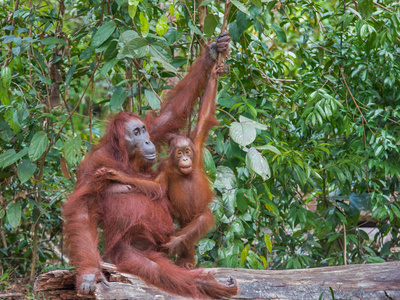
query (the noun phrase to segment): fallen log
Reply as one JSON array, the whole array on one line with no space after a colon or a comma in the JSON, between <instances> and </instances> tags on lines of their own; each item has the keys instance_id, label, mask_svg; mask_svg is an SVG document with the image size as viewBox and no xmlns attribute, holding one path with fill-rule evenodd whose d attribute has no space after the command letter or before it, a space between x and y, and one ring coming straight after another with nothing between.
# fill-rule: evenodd
<instances>
[{"instance_id":1,"label":"fallen log","mask_svg":"<svg viewBox=\"0 0 400 300\"><path fill-rule=\"evenodd\" d=\"M400 261L386 263L353 265L292 270L258 270L217 268L208 270L214 273L217 280L224 282L231 276L237 279L240 289L240 294L234 299L255 299L259 300L274 299L290 299L303 300L318 299L323 294L322 299L332 299L331 292L334 293L334 299L391 300L400 298ZM103 263L103 272L110 282L108 286L101 283L97 284L94 296L90 297L81 297L74 291L74 275L72 271L62 270L53 271L40 275L35 282L34 289L38 298L55 299L81 299L85 298L106 299L135 299L150 300L157 299L176 300L189 299L164 292L146 284L137 277L117 271L114 265Z\"/></svg>"}]
</instances>

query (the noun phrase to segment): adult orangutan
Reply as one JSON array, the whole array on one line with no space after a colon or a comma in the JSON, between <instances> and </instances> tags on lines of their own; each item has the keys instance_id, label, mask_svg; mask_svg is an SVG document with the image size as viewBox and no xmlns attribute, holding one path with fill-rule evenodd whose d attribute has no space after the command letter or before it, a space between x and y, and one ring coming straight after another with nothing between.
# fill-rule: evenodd
<instances>
[{"instance_id":1,"label":"adult orangutan","mask_svg":"<svg viewBox=\"0 0 400 300\"><path fill-rule=\"evenodd\" d=\"M195 249L194 244L207 233L214 223L214 219L209 206L214 197L213 191L207 176L204 172L203 154L203 147L209 132L213 126L218 124L215 118L215 100L217 89L217 74L219 70L216 65L212 72L201 101L197 125L191 133L189 138L183 135L175 135L170 142L169 153L169 158L161 167L161 172L155 180L139 178L128 175L113 169L102 168L103 175L108 172L108 179L153 191L156 195L161 189L166 189L171 205L173 217L179 222L180 229L165 246L170 254L178 254L177 264L191 269L195 262Z\"/></svg>"},{"instance_id":2,"label":"adult orangutan","mask_svg":"<svg viewBox=\"0 0 400 300\"><path fill-rule=\"evenodd\" d=\"M228 51L229 37L225 32L215 44L211 44L205 53L196 61L188 75L175 87L164 104L159 115L147 115L143 123L138 115L131 113L120 113L110 120L105 133L98 145L94 146L79 166L77 174L77 183L74 191L64 204L62 213L65 220L64 230L70 263L76 267L77 289L82 294L88 294L94 291L95 285L98 281L106 281L101 271L101 263L100 254L97 248L98 240L97 225L102 228L105 247L103 257L117 266L118 270L136 275L145 281L169 292L187 296L220 298L229 297L237 293L237 285L231 281L227 286L217 282L212 275L200 269L190 270L177 266L163 255L163 245L168 242L174 231L169 202L165 194L155 195L145 188L137 188L109 180L97 172L102 168L112 168L139 178L155 178L151 168L155 160L156 154L154 145L150 139L157 145L165 141L167 136L177 132L184 126L197 98L208 82L210 72L215 63L215 58L219 52L224 54Z\"/></svg>"}]
</instances>

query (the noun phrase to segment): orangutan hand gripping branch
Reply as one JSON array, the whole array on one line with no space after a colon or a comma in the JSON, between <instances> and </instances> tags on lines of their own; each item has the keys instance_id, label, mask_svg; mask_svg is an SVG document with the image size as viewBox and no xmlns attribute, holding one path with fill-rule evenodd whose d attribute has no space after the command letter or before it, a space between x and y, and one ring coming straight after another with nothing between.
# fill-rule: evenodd
<instances>
[{"instance_id":1,"label":"orangutan hand gripping branch","mask_svg":"<svg viewBox=\"0 0 400 300\"><path fill-rule=\"evenodd\" d=\"M156 154L155 147L165 142L168 135L176 133L185 126L188 116L192 111L195 101L210 79L210 72L215 64L215 53L227 53L229 46L229 37L224 33L193 65L189 73L174 89L163 105L160 114L148 114L143 122L137 114L122 112L111 118L105 132L98 145L95 145L78 167L76 188L64 204L62 215L65 221L64 230L70 263L76 267L76 284L79 294L88 294L93 292L98 281L107 282L101 271L101 258L97 247L98 241L97 225L103 229L104 252L103 258L117 266L118 270L138 276L148 283L156 286L168 292L185 296L221 298L229 297L237 293L237 285L232 281L225 285L217 282L212 275L201 269L190 270L177 266L164 256L164 245L168 243L174 232L173 218L171 214L171 205L165 193L161 192L156 193L148 187L137 188L111 181L99 170L103 168L115 169L134 177L145 179L154 179L155 175L150 167L154 164Z\"/></svg>"},{"instance_id":2,"label":"orangutan hand gripping branch","mask_svg":"<svg viewBox=\"0 0 400 300\"><path fill-rule=\"evenodd\" d=\"M164 245L170 254L178 254L177 264L189 268L193 268L195 261L195 243L206 234L214 224L214 218L209 206L214 197L214 193L207 177L203 170L203 149L205 141L211 128L218 124L215 118L215 100L217 89L217 73L221 71L218 66L214 66L200 105L198 123L189 138L183 135L177 135L170 140L169 157L166 163L161 166L161 172L155 180L138 178L110 169L101 169L104 174L108 173L108 179L148 190L153 190L155 194L166 187L174 218L178 221L181 229Z\"/></svg>"}]
</instances>

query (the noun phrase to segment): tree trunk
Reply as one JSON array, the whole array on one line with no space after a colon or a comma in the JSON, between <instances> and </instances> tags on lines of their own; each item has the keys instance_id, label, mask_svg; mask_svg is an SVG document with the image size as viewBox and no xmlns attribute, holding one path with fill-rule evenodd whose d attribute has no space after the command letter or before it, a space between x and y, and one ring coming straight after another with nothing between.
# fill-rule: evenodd
<instances>
[{"instance_id":1,"label":"tree trunk","mask_svg":"<svg viewBox=\"0 0 400 300\"><path fill-rule=\"evenodd\" d=\"M318 299L323 292L321 299L332 299L330 287L336 299L360 299L364 300L395 299L400 299L400 262L387 262L389 263L353 265L294 270L256 270L219 268L207 270L215 273L216 279L222 282L226 281L230 276L236 277L241 293L234 299L255 299L259 300L266 299L290 299L303 300ZM157 299L176 300L189 299L166 293L146 284L137 277L118 272L114 265L103 263L103 271L110 282L108 287L101 283L97 284L95 295L91 298L100 299L135 299L150 300ZM63 270L58 270L39 275L35 283L35 288L38 298L55 299L81 299L74 290L74 272Z\"/></svg>"}]
</instances>

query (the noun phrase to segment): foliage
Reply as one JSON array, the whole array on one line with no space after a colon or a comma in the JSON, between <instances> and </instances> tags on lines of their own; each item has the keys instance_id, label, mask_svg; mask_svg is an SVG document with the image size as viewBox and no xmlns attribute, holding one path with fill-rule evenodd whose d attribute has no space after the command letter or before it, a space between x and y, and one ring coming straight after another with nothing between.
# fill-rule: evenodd
<instances>
[{"instance_id":1,"label":"foliage","mask_svg":"<svg viewBox=\"0 0 400 300\"><path fill-rule=\"evenodd\" d=\"M230 70L220 80L217 117L220 124L210 135L206 152L206 168L215 189L217 198L213 205L217 228L198 244L199 265L254 268L298 268L349 263L377 262L396 259L399 255L390 253L390 247L398 243L400 208L398 200L399 178L399 135L400 4L393 0L364 1L254 0L246 1L230 0L233 4L228 16L232 52L227 62ZM194 2L132 0L98 1L61 1L52 4L42 1L5 1L0 7L1 29L0 120L0 177L2 181L2 195L0 199L0 253L2 281L9 276L23 276L54 267L63 267L60 204L73 189L76 165L101 133L106 114L124 109L144 115L148 110L160 108L160 99L175 77L183 75L209 37L220 32L225 4L210 1ZM380 234L371 238L357 227L361 216L367 210L372 211L372 220L377 223ZM391 240L381 245L384 236L391 236Z\"/></svg>"}]
</instances>

